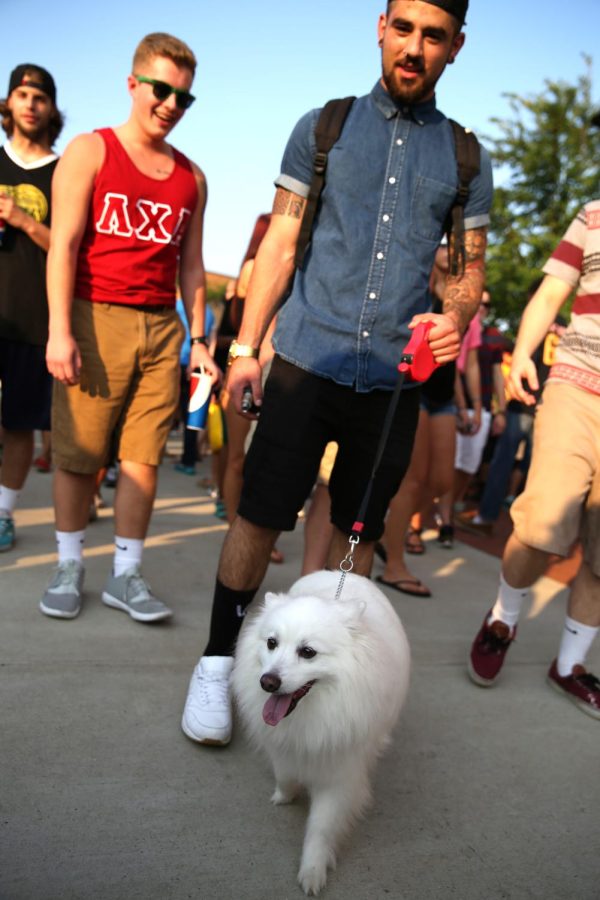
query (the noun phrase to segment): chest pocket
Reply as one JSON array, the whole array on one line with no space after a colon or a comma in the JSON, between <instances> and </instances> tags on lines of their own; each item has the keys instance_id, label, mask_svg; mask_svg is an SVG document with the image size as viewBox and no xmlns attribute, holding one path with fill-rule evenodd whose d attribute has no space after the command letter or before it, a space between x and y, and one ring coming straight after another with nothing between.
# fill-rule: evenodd
<instances>
[{"instance_id":1,"label":"chest pocket","mask_svg":"<svg viewBox=\"0 0 600 900\"><path fill-rule=\"evenodd\" d=\"M453 204L456 194L456 188L445 183L419 175L416 182L411 205L411 229L415 235L423 239L439 243L442 237L447 216Z\"/></svg>"}]
</instances>

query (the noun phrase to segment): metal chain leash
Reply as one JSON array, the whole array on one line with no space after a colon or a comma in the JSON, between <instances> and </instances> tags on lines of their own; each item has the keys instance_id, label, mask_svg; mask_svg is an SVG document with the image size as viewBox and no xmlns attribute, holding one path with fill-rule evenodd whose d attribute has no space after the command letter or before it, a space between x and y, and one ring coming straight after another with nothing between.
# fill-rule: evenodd
<instances>
[{"instance_id":1,"label":"metal chain leash","mask_svg":"<svg viewBox=\"0 0 600 900\"><path fill-rule=\"evenodd\" d=\"M341 575L335 598L336 602L340 598L343 588L345 580L347 574L353 570L354 564L354 550L360 541L360 537L357 535L351 535L349 538L350 549L344 558L340 563L340 567Z\"/></svg>"}]
</instances>

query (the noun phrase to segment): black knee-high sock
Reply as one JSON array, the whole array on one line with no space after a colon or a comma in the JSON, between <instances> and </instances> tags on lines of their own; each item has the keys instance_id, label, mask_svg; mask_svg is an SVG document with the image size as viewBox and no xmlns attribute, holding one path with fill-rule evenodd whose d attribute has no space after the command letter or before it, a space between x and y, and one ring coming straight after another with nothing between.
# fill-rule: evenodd
<instances>
[{"instance_id":1,"label":"black knee-high sock","mask_svg":"<svg viewBox=\"0 0 600 900\"><path fill-rule=\"evenodd\" d=\"M203 656L228 656L233 655L234 647L247 608L256 595L258 588L245 591L239 591L228 588L217 579L213 601L209 640Z\"/></svg>"}]
</instances>

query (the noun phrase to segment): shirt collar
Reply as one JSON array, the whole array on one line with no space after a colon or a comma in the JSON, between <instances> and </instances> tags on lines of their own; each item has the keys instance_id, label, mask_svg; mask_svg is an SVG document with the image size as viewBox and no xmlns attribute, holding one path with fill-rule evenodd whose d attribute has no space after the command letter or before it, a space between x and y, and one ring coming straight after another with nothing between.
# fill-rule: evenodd
<instances>
[{"instance_id":1,"label":"shirt collar","mask_svg":"<svg viewBox=\"0 0 600 900\"><path fill-rule=\"evenodd\" d=\"M401 118L411 119L419 125L423 125L434 120L437 113L435 95L429 100L411 105L395 101L383 86L379 79L372 90L371 95L376 106L388 120L400 114Z\"/></svg>"}]
</instances>

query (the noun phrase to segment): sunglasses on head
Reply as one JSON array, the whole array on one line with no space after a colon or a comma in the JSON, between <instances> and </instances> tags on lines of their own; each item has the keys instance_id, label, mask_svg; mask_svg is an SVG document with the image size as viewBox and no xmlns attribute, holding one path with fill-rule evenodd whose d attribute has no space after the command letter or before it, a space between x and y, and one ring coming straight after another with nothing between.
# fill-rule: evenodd
<instances>
[{"instance_id":1,"label":"sunglasses on head","mask_svg":"<svg viewBox=\"0 0 600 900\"><path fill-rule=\"evenodd\" d=\"M150 84L152 87L152 91L155 98L161 102L163 102L169 98L171 94L175 94L175 98L176 106L181 110L186 110L193 104L196 98L189 92L185 90L176 88L163 81L154 79L144 76L135 75L136 80L141 83Z\"/></svg>"}]
</instances>

